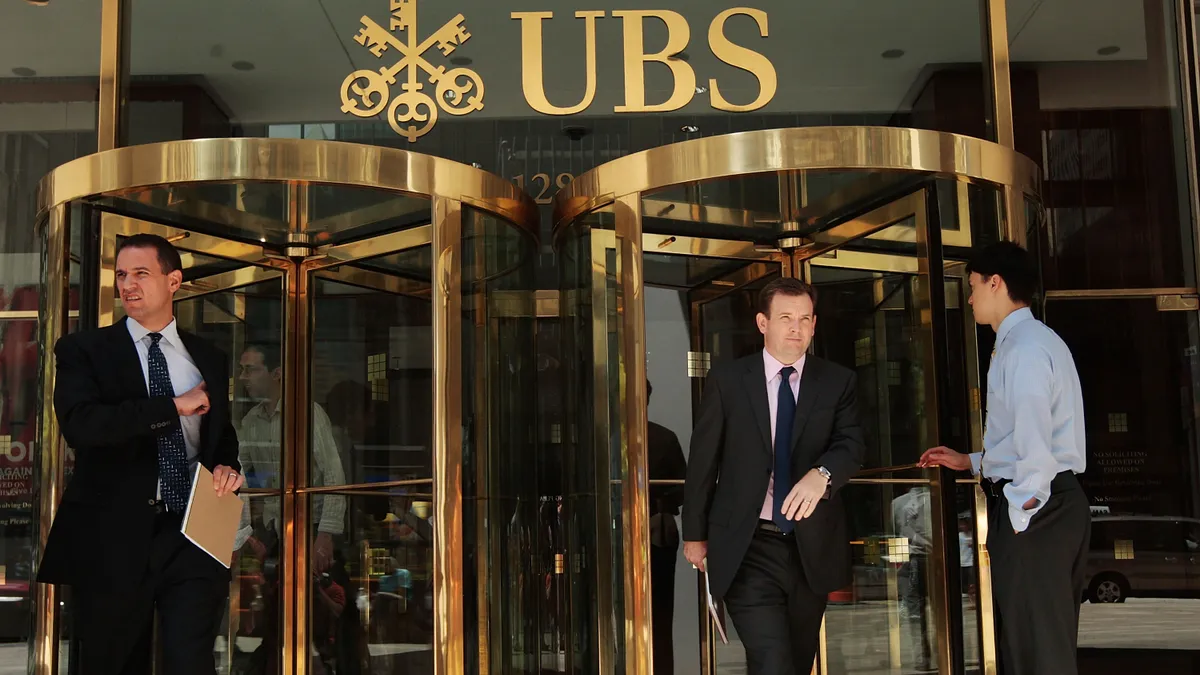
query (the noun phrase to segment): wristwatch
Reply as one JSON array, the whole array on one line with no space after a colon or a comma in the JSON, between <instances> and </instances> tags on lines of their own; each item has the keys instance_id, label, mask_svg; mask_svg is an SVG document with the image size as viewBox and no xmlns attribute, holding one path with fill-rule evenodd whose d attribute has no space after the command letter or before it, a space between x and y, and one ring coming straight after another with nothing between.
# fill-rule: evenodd
<instances>
[{"instance_id":1,"label":"wristwatch","mask_svg":"<svg viewBox=\"0 0 1200 675\"><path fill-rule=\"evenodd\" d=\"M831 474L827 468L823 466L819 466L815 468L818 472L820 474L826 479L827 483L832 483L832 478Z\"/></svg>"}]
</instances>

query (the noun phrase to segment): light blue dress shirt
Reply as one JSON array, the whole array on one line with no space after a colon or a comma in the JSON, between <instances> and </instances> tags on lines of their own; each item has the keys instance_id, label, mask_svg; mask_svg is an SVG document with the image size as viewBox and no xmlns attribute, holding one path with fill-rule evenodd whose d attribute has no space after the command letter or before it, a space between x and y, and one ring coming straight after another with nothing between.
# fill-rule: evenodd
<instances>
[{"instance_id":1,"label":"light blue dress shirt","mask_svg":"<svg viewBox=\"0 0 1200 675\"><path fill-rule=\"evenodd\" d=\"M988 374L987 409L983 452L970 455L973 471L988 480L1009 479L1003 490L1009 504L1009 517L1015 531L1022 533L1050 497L1052 480L1063 470L1081 474L1086 468L1083 400L1077 370L1069 348L1055 332L1034 317L1028 308L1022 308L1005 317L997 331L995 351ZM1022 507L1032 498L1038 500L1032 509Z\"/></svg>"}]
</instances>

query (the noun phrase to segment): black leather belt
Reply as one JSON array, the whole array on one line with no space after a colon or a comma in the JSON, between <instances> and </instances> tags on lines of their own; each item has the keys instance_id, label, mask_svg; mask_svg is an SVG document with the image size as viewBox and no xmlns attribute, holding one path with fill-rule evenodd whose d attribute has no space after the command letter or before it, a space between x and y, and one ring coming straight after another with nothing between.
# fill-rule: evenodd
<instances>
[{"instance_id":1,"label":"black leather belt","mask_svg":"<svg viewBox=\"0 0 1200 675\"><path fill-rule=\"evenodd\" d=\"M758 522L758 529L767 532L782 536L790 536L794 532L785 532L777 525L773 521L760 519Z\"/></svg>"},{"instance_id":2,"label":"black leather belt","mask_svg":"<svg viewBox=\"0 0 1200 675\"><path fill-rule=\"evenodd\" d=\"M985 478L979 482L986 495L994 500L1004 497L1003 490L1005 486L1013 481L1010 479L1002 478L993 480ZM1074 472L1067 470L1057 474L1051 484L1051 492L1062 492L1067 486L1066 481L1074 480Z\"/></svg>"}]
</instances>

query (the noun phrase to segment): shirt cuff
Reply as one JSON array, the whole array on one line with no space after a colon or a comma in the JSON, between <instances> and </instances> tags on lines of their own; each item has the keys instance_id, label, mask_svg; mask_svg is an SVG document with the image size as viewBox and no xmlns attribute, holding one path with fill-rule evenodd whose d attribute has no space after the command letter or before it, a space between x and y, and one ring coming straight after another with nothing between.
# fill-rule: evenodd
<instances>
[{"instance_id":1,"label":"shirt cuff","mask_svg":"<svg viewBox=\"0 0 1200 675\"><path fill-rule=\"evenodd\" d=\"M974 475L981 475L982 469L982 461L983 453L979 452L975 453L972 453L968 455L971 465L971 470Z\"/></svg>"},{"instance_id":2,"label":"shirt cuff","mask_svg":"<svg viewBox=\"0 0 1200 675\"><path fill-rule=\"evenodd\" d=\"M1019 533L1027 529L1032 519L1041 509L1046 501L1039 499L1037 504L1032 508L1027 510L1021 507L1032 498L1037 497L1034 493L1027 491L1018 491L1011 483L1004 486L1005 496L1009 505L1009 517L1014 530Z\"/></svg>"}]
</instances>

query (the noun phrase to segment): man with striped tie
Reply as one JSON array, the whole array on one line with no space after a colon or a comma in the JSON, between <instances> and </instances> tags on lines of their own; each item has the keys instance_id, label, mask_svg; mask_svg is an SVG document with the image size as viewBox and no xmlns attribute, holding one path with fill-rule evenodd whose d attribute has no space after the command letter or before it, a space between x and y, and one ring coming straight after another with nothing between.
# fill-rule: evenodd
<instances>
[{"instance_id":1,"label":"man with striped tie","mask_svg":"<svg viewBox=\"0 0 1200 675\"><path fill-rule=\"evenodd\" d=\"M238 457L238 443L225 394L229 389L229 358L211 344L177 328L171 302L183 279L180 255L165 238L137 234L124 240L117 257L116 282L127 316L110 327L71 334L58 341L54 405L64 438L76 454L75 473L63 496L38 571L38 582L71 585L73 671L91 675L140 675L150 673L155 610L166 675L215 673L213 646L229 588L230 571L182 535L181 525L197 463L212 471L219 496L238 490L243 484Z\"/></svg>"}]
</instances>

